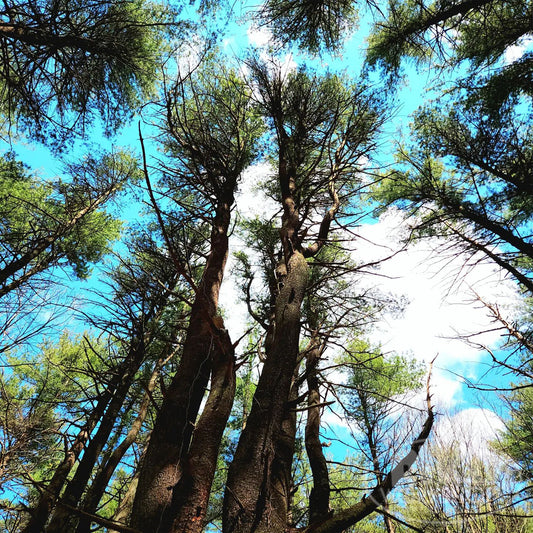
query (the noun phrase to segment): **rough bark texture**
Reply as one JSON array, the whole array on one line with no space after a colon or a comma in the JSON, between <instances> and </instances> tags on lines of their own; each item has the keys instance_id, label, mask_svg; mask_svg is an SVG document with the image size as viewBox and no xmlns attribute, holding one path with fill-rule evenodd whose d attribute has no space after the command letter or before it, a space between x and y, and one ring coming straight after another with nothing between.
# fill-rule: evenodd
<instances>
[{"instance_id":1,"label":"rough bark texture","mask_svg":"<svg viewBox=\"0 0 533 533\"><path fill-rule=\"evenodd\" d=\"M133 527L146 532L170 530L177 511L172 504L173 492L181 477L201 403L208 383L213 361L224 352L222 336L226 335L221 319L216 316L219 292L228 252L228 233L233 196L231 192L228 198L219 203L211 234L211 249L191 312L190 321L178 369L166 393L156 421L141 470L131 521Z\"/></svg>"},{"instance_id":2,"label":"rough bark texture","mask_svg":"<svg viewBox=\"0 0 533 533\"><path fill-rule=\"evenodd\" d=\"M293 375L299 351L301 305L306 289L308 274L308 265L301 252L295 251L290 257L287 264L287 275L276 301L275 328L272 350L267 356L254 397L250 415L240 438L233 461L229 469L227 485L224 499L223 522L223 532L228 533L246 533L254 531L283 531L286 523L273 523L276 516L271 514L270 490L272 481L272 464L275 456L276 438L282 434L282 426L290 393Z\"/></svg>"},{"instance_id":3,"label":"rough bark texture","mask_svg":"<svg viewBox=\"0 0 533 533\"><path fill-rule=\"evenodd\" d=\"M219 339L225 351L219 354L214 361L209 393L206 404L196 426L182 477L173 492L172 508L178 510L178 514L174 520L171 530L174 533L202 533L204 526L204 522L212 484L214 478L221 439L231 412L235 394L236 382L234 350L228 335L224 333Z\"/></svg>"},{"instance_id":4,"label":"rough bark texture","mask_svg":"<svg viewBox=\"0 0 533 533\"><path fill-rule=\"evenodd\" d=\"M281 531L282 526L292 523L291 508L294 484L292 473L293 460L295 452L295 447L297 427L297 414L294 408L298 396L297 375L297 367L294 373L291 389L279 432L274 438L274 459L272 465L272 471L269 490L269 513L263 514L263 520L258 529L261 530L272 531L272 527L276 527Z\"/></svg>"}]
</instances>

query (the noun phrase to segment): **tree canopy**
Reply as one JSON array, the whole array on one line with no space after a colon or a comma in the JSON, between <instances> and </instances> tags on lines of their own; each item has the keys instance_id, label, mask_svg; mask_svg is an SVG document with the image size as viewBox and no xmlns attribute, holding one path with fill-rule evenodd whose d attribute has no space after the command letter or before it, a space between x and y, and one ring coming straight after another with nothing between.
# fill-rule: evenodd
<instances>
[{"instance_id":1,"label":"tree canopy","mask_svg":"<svg viewBox=\"0 0 533 533\"><path fill-rule=\"evenodd\" d=\"M95 530L135 533L308 533L438 531L531 532L531 389L532 195L530 2L391 0L386 7L374 2L266 0L261 6L217 2L161 3L142 0L77 2L51 1L5 2L0 11L0 109L5 123L0 168L0 527L10 533L88 533ZM442 244L466 270L487 265L514 291L511 311L475 290L471 293L502 340L489 342L483 329L462 336L491 362L487 374L510 373L513 379L491 398L502 415L480 440L457 427L449 434L441 400L444 362L432 353L406 352L380 338L383 323L409 306L381 285L383 259L373 256L364 228L378 228L380 213L394 213L405 231L400 250L383 244L390 262L427 240ZM428 93L405 127L394 108L404 80L427 68ZM58 167L42 166L17 152L22 141L48 149ZM358 23L369 31L364 44L342 48ZM246 33L249 43L266 34L268 45L246 49L236 42ZM406 132L401 141L390 132L397 127ZM464 412L489 413L487 405Z\"/></svg>"}]
</instances>

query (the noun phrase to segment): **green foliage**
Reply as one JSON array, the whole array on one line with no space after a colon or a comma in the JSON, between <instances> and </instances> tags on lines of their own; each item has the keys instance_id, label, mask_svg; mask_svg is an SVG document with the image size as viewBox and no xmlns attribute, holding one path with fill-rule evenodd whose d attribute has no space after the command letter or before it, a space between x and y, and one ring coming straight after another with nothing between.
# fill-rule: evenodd
<instances>
[{"instance_id":1,"label":"green foliage","mask_svg":"<svg viewBox=\"0 0 533 533\"><path fill-rule=\"evenodd\" d=\"M357 14L355 2L351 0L322 0L318 2L311 0L300 1L296 0L267 0L260 13L260 20L270 25L276 38L284 44L298 43L301 48L316 54L324 48L331 51L341 44L342 39L353 30L357 22Z\"/></svg>"},{"instance_id":2,"label":"green foliage","mask_svg":"<svg viewBox=\"0 0 533 533\"><path fill-rule=\"evenodd\" d=\"M350 415L362 425L366 424L366 419L380 421L389 415L392 408L391 399L399 398L406 393L418 390L422 387L422 379L425 372L421 364L401 356L384 357L378 349L372 348L366 341L358 339L352 342L348 349L349 354L344 362L348 364L349 384L353 392L349 394Z\"/></svg>"},{"instance_id":3,"label":"green foliage","mask_svg":"<svg viewBox=\"0 0 533 533\"><path fill-rule=\"evenodd\" d=\"M2 295L27 282L36 275L54 266L70 266L77 277L86 278L90 272L90 264L99 261L109 248L110 243L118 237L121 223L99 207L113 196L128 182L139 178L139 172L135 160L127 153L108 154L99 159L87 156L82 163L68 167L72 177L67 181L44 181L32 175L18 162L11 157L0 160L0 233L2 244L0 251L0 274Z\"/></svg>"},{"instance_id":4,"label":"green foliage","mask_svg":"<svg viewBox=\"0 0 533 533\"><path fill-rule=\"evenodd\" d=\"M171 157L173 170L166 184L185 188L193 194L211 200L219 198L221 193L227 189L226 195L233 191L236 182L242 172L257 156L258 141L264 131L264 124L251 98L251 90L242 78L233 70L227 67L219 55L212 53L202 61L201 65L189 75L179 78L167 97L168 123L167 149Z\"/></svg>"},{"instance_id":5,"label":"green foliage","mask_svg":"<svg viewBox=\"0 0 533 533\"><path fill-rule=\"evenodd\" d=\"M511 96L521 94L531 95L531 54L527 53L507 64L506 53L510 47L519 44L530 36L533 30L532 19L533 3L521 0L506 1L496 0L482 0L478 2L460 2L413 0L389 0L389 9L386 20L377 22L370 38L367 60L370 65L380 65L394 76L400 71L402 58L410 57L425 61L438 57L451 66L457 66L460 62L468 61L471 77L466 83L472 83L481 70L490 67L490 75L476 81L478 86L477 97L483 99L489 108L494 109Z\"/></svg>"},{"instance_id":6,"label":"green foliage","mask_svg":"<svg viewBox=\"0 0 533 533\"><path fill-rule=\"evenodd\" d=\"M494 444L495 448L501 453L510 457L515 461L518 468L516 473L518 478L523 481L530 481L533 477L533 389L530 385L522 388L518 388L509 394L508 399L510 410L510 418L506 423L505 429L498 440Z\"/></svg>"},{"instance_id":7,"label":"green foliage","mask_svg":"<svg viewBox=\"0 0 533 533\"><path fill-rule=\"evenodd\" d=\"M42 141L59 147L72 136L72 128L83 132L96 115L102 117L107 133L111 133L127 119L135 109L153 94L167 39L182 28L177 21L177 13L168 6L143 0L128 0L119 2L96 0L92 2L64 0L37 1L33 0L19 0L1 14L9 21L0 31L4 44L0 57L0 99L4 114ZM57 129L57 125L70 128L67 130Z\"/></svg>"},{"instance_id":8,"label":"green foliage","mask_svg":"<svg viewBox=\"0 0 533 533\"><path fill-rule=\"evenodd\" d=\"M348 355L344 357L348 379L345 392L348 417L358 426L362 436L358 446L371 466L375 480L379 482L392 465L394 454L399 452L398 446L401 441L398 436L396 428L402 409L407 410L406 401L407 393L413 393L421 388L424 369L421 364L398 355L386 357L377 349L370 346L365 340L356 339L348 347Z\"/></svg>"},{"instance_id":9,"label":"green foliage","mask_svg":"<svg viewBox=\"0 0 533 533\"><path fill-rule=\"evenodd\" d=\"M34 354L21 351L8 354L4 357L4 369L0 377L0 466L0 484L7 483L6 487L16 479L18 484L23 478L22 471L30 474L32 479L38 482L48 478L64 453L62 435L66 438L75 429L69 424L92 409L91 401L96 392L95 383L98 379L98 372L107 370L98 351L104 349L97 340L83 337L72 338L65 334L54 344L45 341ZM34 487L30 484L26 489L35 497Z\"/></svg>"}]
</instances>

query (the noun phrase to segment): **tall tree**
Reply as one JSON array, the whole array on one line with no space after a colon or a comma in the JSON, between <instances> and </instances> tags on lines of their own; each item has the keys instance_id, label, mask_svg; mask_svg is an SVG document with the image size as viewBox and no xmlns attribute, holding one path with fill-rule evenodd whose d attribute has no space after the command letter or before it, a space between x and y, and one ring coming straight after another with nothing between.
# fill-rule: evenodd
<instances>
[{"instance_id":1,"label":"tall tree","mask_svg":"<svg viewBox=\"0 0 533 533\"><path fill-rule=\"evenodd\" d=\"M218 299L228 253L228 240L235 192L241 173L255 157L255 144L264 126L255 118L248 87L234 72L215 65L216 56L194 72L178 80L167 95L167 148L173 160L166 170L170 196L181 190L189 192L190 198L177 207L206 222L211 234L205 253L206 260L198 284L189 277L186 263L172 250L171 235L167 237L175 267L190 282L194 292L188 328L178 369L165 395L141 469L132 518L132 525L141 530L150 530L156 522L163 531L199 531L205 514L223 431L231 410L235 383L234 350L218 308ZM211 376L211 390L201 417L196 419ZM160 224L164 224L160 211Z\"/></svg>"},{"instance_id":2,"label":"tall tree","mask_svg":"<svg viewBox=\"0 0 533 533\"><path fill-rule=\"evenodd\" d=\"M265 360L254 396L252 407L229 469L224 502L223 531L239 532L283 530L289 527L288 516L291 495L290 468L294 452L294 423L292 419L295 400L298 396L296 375L300 361L302 305L309 287L309 260L331 242L342 197L346 202L357 181L358 162L372 148L374 134L380 123L379 103L367 95L363 88L348 87L334 75L316 76L304 69L286 73L277 65L264 65L254 62L251 66L264 114L272 129L276 150L276 187L270 187L282 210L279 238L278 284L276 288L272 317L269 327L273 340L266 345ZM389 473L369 500L361 502L330 517L323 517L309 526L309 531L339 531L350 526L374 511L397 481L396 474ZM418 445L413 445L413 460L433 421L430 414Z\"/></svg>"},{"instance_id":3,"label":"tall tree","mask_svg":"<svg viewBox=\"0 0 533 533\"><path fill-rule=\"evenodd\" d=\"M391 356L387 358L376 349L371 349L365 341L357 341L348 348L349 365L347 369L349 378L346 388L348 414L364 437L357 444L369 464L376 483L380 484L393 463L402 439L398 438L399 432L395 430L399 420L405 417L405 413L400 413L407 410L408 393L412 393L422 387L423 368L414 362L398 356ZM389 503L385 497L383 506L386 531L391 533L395 531L394 523L390 516Z\"/></svg>"}]
</instances>

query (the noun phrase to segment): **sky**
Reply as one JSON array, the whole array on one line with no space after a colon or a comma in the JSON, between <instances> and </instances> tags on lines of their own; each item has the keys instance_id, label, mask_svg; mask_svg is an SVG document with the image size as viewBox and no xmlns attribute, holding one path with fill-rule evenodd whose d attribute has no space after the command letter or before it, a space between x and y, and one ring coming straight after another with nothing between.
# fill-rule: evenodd
<instances>
[{"instance_id":1,"label":"sky","mask_svg":"<svg viewBox=\"0 0 533 533\"><path fill-rule=\"evenodd\" d=\"M501 341L500 332L493 330L493 323L478 298L497 304L512 317L520 304L516 289L493 264L477 263L476 258L466 258L466 265L476 264L475 268L465 267L465 258L439 240L415 242L400 253L408 229L400 212L390 209L377 219L366 222L358 227L353 256L355 260L363 263L394 255L373 272L366 275L361 283L389 293L406 304L402 312L385 314L369 335L371 342L381 345L383 351L407 355L426 363L436 358L432 379L432 390L436 404L442 408L461 410L482 421L476 431L484 431L490 439L499 423L492 415L487 417L488 404L479 403L481 396L464 385L464 377L474 382L482 378L486 368L487 354L464 341L464 337L480 332L473 340L477 343L496 350ZM380 155L388 160L409 122L409 116L423 100L431 96L424 88L432 75L408 69L406 79L398 86L398 103L392 120L387 124ZM250 217L268 214L273 208L266 199L259 201L254 186L258 176L264 175L269 169L263 164L258 168L253 168L244 175L237 200L241 216ZM232 26L220 45L229 54L237 54L246 46L266 47L269 43L270 33L247 24ZM238 301L239 295L230 274L232 263L230 259L220 301L231 303L227 306L228 326L233 338L238 339L245 330L246 309ZM343 68L356 75L362 64L363 37L358 33L347 42L346 52L341 56L314 62L320 68ZM19 145L16 150L35 168L50 176L61 173L61 165L42 148ZM131 143L138 152L137 128L135 124L113 142L118 145ZM285 62L288 69L295 67L301 59L295 53L286 55ZM510 60L523 52L523 46L508 51ZM234 237L232 244L235 250L241 245ZM508 379L504 376L498 376L502 383Z\"/></svg>"},{"instance_id":2,"label":"sky","mask_svg":"<svg viewBox=\"0 0 533 533\"><path fill-rule=\"evenodd\" d=\"M516 288L498 267L480 257L467 257L448 243L436 238L411 243L406 249L403 240L407 235L409 223L400 212L392 208L378 218L360 225L357 232L360 243L355 242L354 259L362 263L392 256L360 282L390 294L396 299L405 303L402 313L385 313L379 323L369 334L369 341L381 346L383 351L409 356L427 364L435 358L431 381L431 390L436 408L456 413L472 421L471 431L484 441L494 439L503 422L495 411L495 394L484 394L466 383L507 386L511 376L493 371L487 375L491 362L484 346L497 353L502 343L502 334L483 302L497 305L502 315L513 318L520 309L521 301ZM435 73L407 68L405 79L399 84L397 106L392 120L386 125L381 156L389 159L399 140L406 134L411 114L423 102L433 96L426 88ZM252 176L268 172L264 166L244 176L238 201L241 215L248 217L267 214L274 206L270 207L267 199L258 202ZM347 42L347 50L343 56L321 64L326 67L344 68L357 75L365 43L359 34ZM242 307L239 311L238 296L229 277L223 285L221 301L232 301L230 328L237 339L242 328L239 324L247 312ZM256 46L268 45L269 35L265 29L249 28L247 34L249 42ZM524 43L507 51L509 61L519 56L532 43ZM344 423L339 417L331 416L328 421L341 427ZM292 55L285 60L294 67L298 62L298 56ZM233 46L236 42L229 38L224 45Z\"/></svg>"},{"instance_id":3,"label":"sky","mask_svg":"<svg viewBox=\"0 0 533 533\"><path fill-rule=\"evenodd\" d=\"M465 380L474 383L485 383L488 358L485 351L472 343L496 350L502 340L500 330L494 330L494 324L485 307L478 299L497 305L505 316L512 317L518 312L520 301L515 285L507 280L498 267L477 257L466 257L440 239L416 241L405 247L404 240L409 230L409 224L399 210L392 208L383 213L379 218L359 225L353 244L353 259L360 264L388 258L375 269L361 276L358 284L389 295L404 305L402 311L385 313L367 335L372 344L381 346L383 353L396 354L416 359L429 367L429 362L434 359L431 381L431 394L437 413L450 413L452 420L468 419L471 423L462 435L482 444L480 450L503 429L502 421L494 410L497 402L494 394L484 394L467 386ZM272 170L264 163L245 172L236 200L239 216L247 218L269 218L279 207L256 189L256 182ZM246 307L239 299L240 294L230 273L235 261L230 257L219 301L225 305L226 325L233 339L242 336L247 315ZM336 404L323 414L328 428L324 438L336 437L344 442L349 441L352 430ZM329 452L342 459L347 450L333 438L334 443ZM509 377L491 372L492 383L507 385ZM416 405L424 405L425 391L411 401ZM234 252L243 245L234 236L231 245ZM443 433L450 418L442 417ZM335 375L334 380L343 380L343 376ZM335 356L334 352L329 354L329 363ZM466 336L473 342L466 342Z\"/></svg>"}]
</instances>

